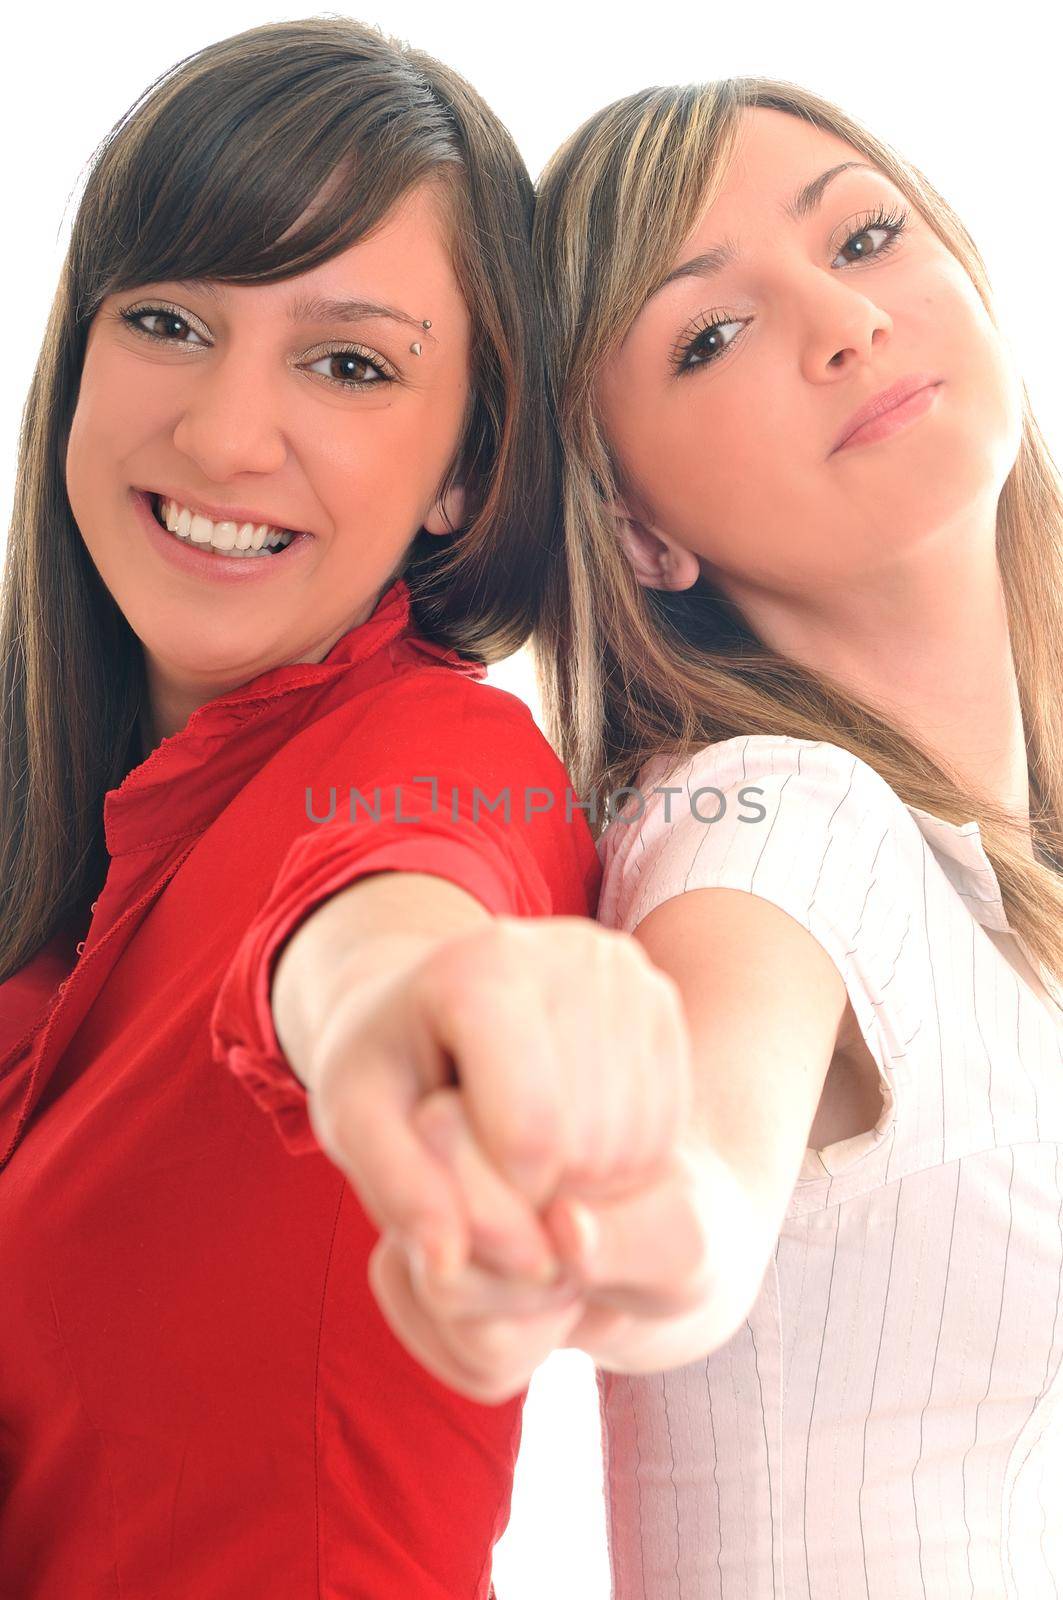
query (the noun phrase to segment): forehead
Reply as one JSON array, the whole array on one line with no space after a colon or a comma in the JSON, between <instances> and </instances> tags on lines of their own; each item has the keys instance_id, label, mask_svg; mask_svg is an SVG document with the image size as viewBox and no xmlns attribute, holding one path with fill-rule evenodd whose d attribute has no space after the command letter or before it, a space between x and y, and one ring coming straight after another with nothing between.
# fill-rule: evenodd
<instances>
[{"instance_id":1,"label":"forehead","mask_svg":"<svg viewBox=\"0 0 1063 1600\"><path fill-rule=\"evenodd\" d=\"M450 239L449 195L437 184L425 182L408 191L374 229L322 266L357 266L359 270L386 273L394 282L406 284L423 292L444 291L451 295L460 294L451 258Z\"/></svg>"},{"instance_id":2,"label":"forehead","mask_svg":"<svg viewBox=\"0 0 1063 1600\"><path fill-rule=\"evenodd\" d=\"M735 151L724 175L718 193L699 219L697 233L710 223L715 226L743 214L755 216L763 212L778 216L777 205L790 198L797 188L830 167L846 160L866 160L862 153L842 137L811 124L804 119L773 108L751 107L740 113Z\"/></svg>"},{"instance_id":3,"label":"forehead","mask_svg":"<svg viewBox=\"0 0 1063 1600\"><path fill-rule=\"evenodd\" d=\"M457 286L451 263L451 197L443 182L429 179L415 185L404 193L374 229L327 261L303 274L307 278L356 265L362 270L381 270L400 275L412 283L448 285L456 292ZM323 202L324 194L322 190L287 232L296 232Z\"/></svg>"}]
</instances>

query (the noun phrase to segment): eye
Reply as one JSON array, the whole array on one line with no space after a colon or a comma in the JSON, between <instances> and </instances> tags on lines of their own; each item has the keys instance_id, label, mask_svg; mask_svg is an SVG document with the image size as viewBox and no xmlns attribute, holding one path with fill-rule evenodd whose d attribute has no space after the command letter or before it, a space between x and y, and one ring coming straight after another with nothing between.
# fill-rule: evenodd
<instances>
[{"instance_id":1,"label":"eye","mask_svg":"<svg viewBox=\"0 0 1063 1600\"><path fill-rule=\"evenodd\" d=\"M173 325L178 325L190 334L195 332L186 318L174 308L153 305L121 309L119 317L136 333L163 342L186 344L187 340L173 335ZM170 327L171 333L162 333L150 330L142 324L142 318L151 318L158 319Z\"/></svg>"},{"instance_id":2,"label":"eye","mask_svg":"<svg viewBox=\"0 0 1063 1600\"><path fill-rule=\"evenodd\" d=\"M321 362L342 364L348 367L368 369L375 375L371 377L357 378L348 375L338 376L332 373L323 374L345 387L360 389L379 386L394 381L390 369L386 369L382 359L364 350L352 348L335 349L324 356L315 358L308 370L313 370L315 365Z\"/></svg>"},{"instance_id":3,"label":"eye","mask_svg":"<svg viewBox=\"0 0 1063 1600\"><path fill-rule=\"evenodd\" d=\"M880 207L873 213L861 219L857 231L851 232L841 248L845 250L856 240L865 239L876 233L883 233L885 237L882 244L869 250L865 249L858 255L857 260L883 256L893 248L908 222L908 211L903 208L888 213Z\"/></svg>"},{"instance_id":4,"label":"eye","mask_svg":"<svg viewBox=\"0 0 1063 1600\"><path fill-rule=\"evenodd\" d=\"M732 319L721 316L695 330L692 337L681 336L669 360L677 377L713 363L735 341L736 335L725 341L721 337L722 330L742 327L747 319ZM894 248L908 224L909 214L905 207L888 212L880 207L861 217L856 231L849 233L835 259L856 242L869 239L876 234L884 235L882 243L865 247L857 253L856 259L842 264L852 266L861 261L881 258Z\"/></svg>"}]
</instances>

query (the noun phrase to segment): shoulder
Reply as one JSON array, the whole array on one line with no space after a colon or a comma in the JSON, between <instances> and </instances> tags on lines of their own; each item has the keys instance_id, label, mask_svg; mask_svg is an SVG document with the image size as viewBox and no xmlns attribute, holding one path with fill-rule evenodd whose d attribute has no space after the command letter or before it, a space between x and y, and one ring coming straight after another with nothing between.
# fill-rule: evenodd
<instances>
[{"instance_id":1,"label":"shoulder","mask_svg":"<svg viewBox=\"0 0 1063 1600\"><path fill-rule=\"evenodd\" d=\"M444 665L413 666L381 684L365 714L348 728L327 762L331 773L380 795L407 814L427 808L434 827L475 840L478 848L495 847L517 865L525 880L548 887L554 910L583 915L596 904L600 866L586 816L578 807L565 767L535 719L530 706L516 694Z\"/></svg>"},{"instance_id":2,"label":"shoulder","mask_svg":"<svg viewBox=\"0 0 1063 1600\"><path fill-rule=\"evenodd\" d=\"M641 768L637 789L598 840L603 870L602 904L617 923L631 923L662 899L695 887L737 887L785 906L844 918L873 888L876 901L896 877L903 853L897 841L915 826L903 802L870 764L836 744L777 735L750 735L706 745L684 759L656 757Z\"/></svg>"},{"instance_id":3,"label":"shoulder","mask_svg":"<svg viewBox=\"0 0 1063 1600\"><path fill-rule=\"evenodd\" d=\"M751 783L765 784L772 794L794 789L805 803L818 797L835 799L856 790L864 800L874 799L885 808L905 809L898 796L874 768L852 752L836 744L781 735L744 735L704 746L679 762L667 756L653 758L642 770L640 787L644 788L646 779L657 785L676 785L691 793L698 784L727 790Z\"/></svg>"},{"instance_id":4,"label":"shoulder","mask_svg":"<svg viewBox=\"0 0 1063 1600\"><path fill-rule=\"evenodd\" d=\"M383 681L369 690L343 741L369 759L414 761L434 758L467 767L478 765L495 770L508 765L530 766L564 782L564 769L527 703L517 695L444 665L416 665Z\"/></svg>"},{"instance_id":5,"label":"shoulder","mask_svg":"<svg viewBox=\"0 0 1063 1600\"><path fill-rule=\"evenodd\" d=\"M907 807L878 772L863 759L835 744L780 735L747 735L707 745L680 760L667 754L652 758L641 769L635 785L615 801L609 823L599 841L603 860L612 858L624 840L634 833L642 850L667 829L685 831L710 824L718 837L755 820L774 819L776 826L806 825L818 819L828 821L844 808L843 824L860 816L897 822L908 816Z\"/></svg>"}]
</instances>

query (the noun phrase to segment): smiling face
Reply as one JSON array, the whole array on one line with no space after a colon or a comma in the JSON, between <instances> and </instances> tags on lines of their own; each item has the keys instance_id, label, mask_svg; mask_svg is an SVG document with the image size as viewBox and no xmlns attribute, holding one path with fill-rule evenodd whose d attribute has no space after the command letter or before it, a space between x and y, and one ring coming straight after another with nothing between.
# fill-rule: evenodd
<instances>
[{"instance_id":1,"label":"smiling face","mask_svg":"<svg viewBox=\"0 0 1063 1600\"><path fill-rule=\"evenodd\" d=\"M351 625L364 619L421 528L440 534L460 525L464 500L458 487L440 505L437 491L459 447L470 391L471 323L449 256L440 190L425 183L408 192L378 230L317 267L282 282L244 286L159 281L106 296L92 321L66 459L67 492L74 516L99 575L145 649L158 737L181 726L196 706L278 664L320 660ZM191 507L257 513L260 520L310 535L283 554L239 559L221 554L192 554L175 536L145 523L139 490L160 490ZM362 310L347 321L310 299L373 302L392 314Z\"/></svg>"},{"instance_id":2,"label":"smiling face","mask_svg":"<svg viewBox=\"0 0 1063 1600\"><path fill-rule=\"evenodd\" d=\"M966 271L891 181L877 169L850 167L824 182L822 175L842 163L864 161L848 143L792 115L764 107L744 110L739 148L721 191L685 242L674 265L733 243L738 259L677 277L649 299L600 374L595 399L624 481L621 538L641 582L657 587L684 589L701 576L738 604L756 628L758 604L766 597L814 598L895 573L944 529L977 526L992 536L994 504L1019 447L1021 424L1020 388L1009 354ZM943 380L928 408L890 436L832 449L848 418L872 396L914 373ZM821 179L795 219L782 209L814 179Z\"/></svg>"}]
</instances>

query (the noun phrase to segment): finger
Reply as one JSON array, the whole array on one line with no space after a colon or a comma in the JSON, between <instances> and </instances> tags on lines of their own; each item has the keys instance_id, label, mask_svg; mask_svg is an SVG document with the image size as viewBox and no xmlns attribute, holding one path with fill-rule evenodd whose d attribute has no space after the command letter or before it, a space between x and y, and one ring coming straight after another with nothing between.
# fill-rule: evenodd
<instances>
[{"instance_id":1,"label":"finger","mask_svg":"<svg viewBox=\"0 0 1063 1600\"><path fill-rule=\"evenodd\" d=\"M454 1177L417 1134L410 1120L420 1092L415 1079L397 1070L388 1053L367 1054L347 1071L335 1070L321 1080L307 1103L311 1124L326 1153L347 1176L367 1214L381 1233L392 1227L422 1242L433 1260L456 1271L468 1254L468 1235L464 1206Z\"/></svg>"},{"instance_id":2,"label":"finger","mask_svg":"<svg viewBox=\"0 0 1063 1600\"><path fill-rule=\"evenodd\" d=\"M565 1120L562 1090L558 1080L553 1033L534 976L535 939L516 917L496 917L482 945L472 939L442 947L419 974L431 1012L434 1039L456 1060L468 1121L485 1156L504 1178L537 1209L556 1189L565 1161Z\"/></svg>"},{"instance_id":3,"label":"finger","mask_svg":"<svg viewBox=\"0 0 1063 1600\"><path fill-rule=\"evenodd\" d=\"M540 1283L550 1283L558 1276L559 1266L550 1238L530 1204L508 1184L485 1157L468 1122L461 1090L450 1087L433 1091L413 1110L413 1126L452 1174L464 1205L472 1256L482 1264L499 1272L526 1276Z\"/></svg>"},{"instance_id":4,"label":"finger","mask_svg":"<svg viewBox=\"0 0 1063 1600\"><path fill-rule=\"evenodd\" d=\"M500 1404L525 1390L536 1367L555 1348L560 1347L570 1328L580 1320L582 1301L529 1319L486 1322L474 1338L446 1325L441 1328L421 1303L413 1284L405 1252L392 1235L384 1235L370 1255L368 1274L370 1286L385 1321L401 1344L431 1374L456 1391L486 1404Z\"/></svg>"},{"instance_id":5,"label":"finger","mask_svg":"<svg viewBox=\"0 0 1063 1600\"><path fill-rule=\"evenodd\" d=\"M654 1024L659 988L635 939L616 933L611 939L595 947L595 983L568 990L558 1032L565 1042L573 1129L569 1145L574 1154L566 1169L564 1182L623 1187L634 1178L641 1177L659 1158L659 1101L670 1074L666 1058L663 1062L654 1047ZM589 993L597 993L597 1004L589 1004Z\"/></svg>"},{"instance_id":6,"label":"finger","mask_svg":"<svg viewBox=\"0 0 1063 1600\"><path fill-rule=\"evenodd\" d=\"M582 1284L571 1274L559 1273L551 1284L537 1284L496 1273L471 1261L454 1274L441 1274L434 1269L417 1243L403 1240L399 1235L388 1235L405 1250L411 1277L423 1306L439 1319L457 1323L485 1318L522 1318L571 1304L584 1292Z\"/></svg>"}]
</instances>

